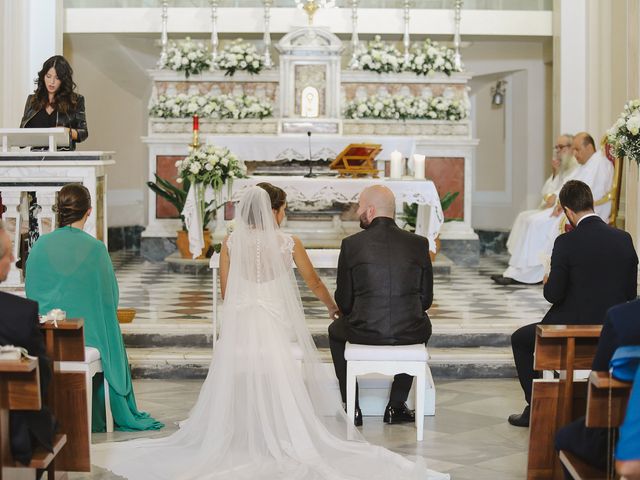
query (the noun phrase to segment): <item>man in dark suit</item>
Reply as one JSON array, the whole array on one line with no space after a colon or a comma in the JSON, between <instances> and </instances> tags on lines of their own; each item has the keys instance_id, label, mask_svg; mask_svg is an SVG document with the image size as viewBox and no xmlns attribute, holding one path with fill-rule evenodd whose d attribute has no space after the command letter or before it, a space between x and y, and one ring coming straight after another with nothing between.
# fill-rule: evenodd
<instances>
[{"instance_id":1,"label":"man in dark suit","mask_svg":"<svg viewBox=\"0 0 640 480\"><path fill-rule=\"evenodd\" d=\"M335 299L342 315L329 326L330 348L343 402L346 402L346 364L344 353L346 341L357 344L378 345L402 345L426 343L431 335L431 324L426 311L433 302L433 273L429 252L428 239L400 229L395 222L395 199L393 193L384 186L377 185L365 189L360 195L358 213L363 231L344 239L339 256ZM396 423L415 420L414 414L405 403L414 378L408 374L397 374L394 379L384 417L385 423ZM356 425L361 425L362 419L356 392Z\"/></svg>"},{"instance_id":2,"label":"man in dark suit","mask_svg":"<svg viewBox=\"0 0 640 480\"><path fill-rule=\"evenodd\" d=\"M571 232L561 235L555 240L551 261L551 270L544 282L544 297L553 304L542 320L541 324L602 324L607 310L613 306L636 298L638 259L630 236L627 232L608 226L593 211L593 196L588 186L581 181L571 180L564 185L559 196L560 203L569 221L574 228ZM511 340L516 367L527 405L522 413L509 416L509 423L516 426L529 426L529 421L532 381L537 376L533 369L536 324L529 324L515 331Z\"/></svg>"},{"instance_id":3,"label":"man in dark suit","mask_svg":"<svg viewBox=\"0 0 640 480\"><path fill-rule=\"evenodd\" d=\"M635 300L631 302L615 306L608 310L595 355L592 366L593 371L609 371L609 361L618 347L633 345L640 345L640 300ZM585 417L581 417L559 430L556 436L556 449L569 451L588 463L601 469L606 469L607 463L607 428L586 428L585 423Z\"/></svg>"},{"instance_id":4,"label":"man in dark suit","mask_svg":"<svg viewBox=\"0 0 640 480\"><path fill-rule=\"evenodd\" d=\"M44 341L39 325L38 312L38 303L33 301L4 292L0 292L0 345L12 345L25 348L30 355L38 357L42 399L43 405L46 398L46 390L51 378L50 363L46 355ZM54 431L54 420L48 408L44 406L40 411L31 411L11 412L10 421L10 438L12 454L14 458L24 464L28 464L31 459L33 450L37 445L41 445L51 451ZM6 280L11 264L15 260L12 251L10 238L0 220L0 283Z\"/></svg>"}]
</instances>

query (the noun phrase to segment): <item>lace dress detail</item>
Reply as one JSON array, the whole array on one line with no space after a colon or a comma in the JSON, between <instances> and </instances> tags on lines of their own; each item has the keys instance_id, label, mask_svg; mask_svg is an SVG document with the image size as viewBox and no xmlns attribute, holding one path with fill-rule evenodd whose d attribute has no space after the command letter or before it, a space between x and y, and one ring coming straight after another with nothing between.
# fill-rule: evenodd
<instances>
[{"instance_id":1,"label":"lace dress detail","mask_svg":"<svg viewBox=\"0 0 640 480\"><path fill-rule=\"evenodd\" d=\"M295 246L295 242L292 235L279 232L280 250L287 265L293 267L293 254ZM234 239L233 232L227 237L227 248L230 252L233 247L233 237ZM260 249L258 248L257 255L260 255Z\"/></svg>"}]
</instances>

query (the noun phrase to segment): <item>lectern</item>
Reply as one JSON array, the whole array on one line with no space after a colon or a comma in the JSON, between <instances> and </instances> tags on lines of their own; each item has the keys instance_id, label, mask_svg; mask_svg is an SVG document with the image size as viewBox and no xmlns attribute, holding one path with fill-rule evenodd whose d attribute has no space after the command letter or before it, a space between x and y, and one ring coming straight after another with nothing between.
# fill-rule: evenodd
<instances>
[{"instance_id":1,"label":"lectern","mask_svg":"<svg viewBox=\"0 0 640 480\"><path fill-rule=\"evenodd\" d=\"M61 146L68 145L68 136L64 128L59 127L51 129L0 129L0 139L2 146L0 153L0 198L6 210L1 214L13 242L14 256L18 257L22 222L29 221L20 215L19 209L23 192L35 192L38 204L41 208L37 216L39 233L48 233L56 227L56 216L53 210L57 193L64 185L75 182L82 183L89 190L92 200L93 212L85 226L86 232L107 243L107 184L106 167L114 164L114 152L90 151L67 151L16 149L21 146ZM23 280L20 271L13 264L4 286L22 286Z\"/></svg>"}]
</instances>

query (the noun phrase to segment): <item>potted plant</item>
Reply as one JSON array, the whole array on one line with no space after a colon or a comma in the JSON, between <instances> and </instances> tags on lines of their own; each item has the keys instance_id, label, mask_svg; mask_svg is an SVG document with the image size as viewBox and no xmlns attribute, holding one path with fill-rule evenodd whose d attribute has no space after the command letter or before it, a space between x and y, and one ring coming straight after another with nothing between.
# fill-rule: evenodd
<instances>
[{"instance_id":1,"label":"potted plant","mask_svg":"<svg viewBox=\"0 0 640 480\"><path fill-rule=\"evenodd\" d=\"M185 187L183 191L187 192L184 198L183 207L189 195L190 189L195 197L195 207L200 211L194 218L198 217L202 222L203 227L207 227L208 212L214 212L222 203L221 189L227 184L230 194L233 179L245 177L247 169L244 163L235 156L228 148L211 145L207 145L203 147L192 149L187 157L176 162L178 176L177 183L189 184L189 190ZM213 191L213 200L205 202L205 191L210 187ZM189 240L185 236L185 245L187 252L189 249ZM204 235L205 241L209 238L208 233ZM208 251L206 243L204 252ZM183 223L187 227L187 222Z\"/></svg>"},{"instance_id":2,"label":"potted plant","mask_svg":"<svg viewBox=\"0 0 640 480\"><path fill-rule=\"evenodd\" d=\"M188 233L182 212L186 199L187 194L191 184L189 180L183 180L180 187L175 186L167 180L160 177L156 174L154 174L156 182L147 181L147 186L157 195L165 199L175 207L181 220L182 225L182 229L177 232L176 244L180 253L182 258L191 258L189 251ZM204 229L203 231L205 243L204 253L200 258L210 255L211 239L207 227L215 215L217 208L213 199L205 204L203 223ZM214 245L213 249L219 251L220 245Z\"/></svg>"}]
</instances>

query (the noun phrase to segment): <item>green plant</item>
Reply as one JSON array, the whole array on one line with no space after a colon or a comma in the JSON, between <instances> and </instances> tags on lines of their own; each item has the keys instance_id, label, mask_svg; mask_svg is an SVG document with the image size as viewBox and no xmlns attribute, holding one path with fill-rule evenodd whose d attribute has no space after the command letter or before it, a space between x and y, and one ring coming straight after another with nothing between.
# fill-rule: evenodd
<instances>
[{"instance_id":1,"label":"green plant","mask_svg":"<svg viewBox=\"0 0 640 480\"><path fill-rule=\"evenodd\" d=\"M186 230L186 226L184 222L184 218L181 213L183 209L190 186L191 185L188 179L184 179L180 187L175 186L168 181L154 174L156 182L147 181L147 186L157 195L165 199L175 207L178 213L182 223L182 230ZM215 216L215 212L218 207L213 200L205 203L205 212L203 220L203 228L205 228Z\"/></svg>"},{"instance_id":2,"label":"green plant","mask_svg":"<svg viewBox=\"0 0 640 480\"><path fill-rule=\"evenodd\" d=\"M408 204L403 204L403 213L400 218L406 223L406 227L411 231L415 231L418 208L418 204L414 203ZM443 212L447 210L459 195L460 192L448 192L440 198L441 207ZM445 219L445 221L454 221L459 219Z\"/></svg>"}]
</instances>

